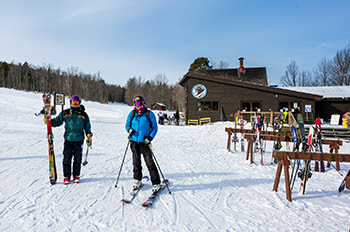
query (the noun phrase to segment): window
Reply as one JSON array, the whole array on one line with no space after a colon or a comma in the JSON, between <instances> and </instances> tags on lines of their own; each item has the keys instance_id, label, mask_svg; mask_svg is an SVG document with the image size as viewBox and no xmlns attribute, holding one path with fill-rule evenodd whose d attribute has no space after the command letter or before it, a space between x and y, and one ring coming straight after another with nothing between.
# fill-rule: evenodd
<instances>
[{"instance_id":1,"label":"window","mask_svg":"<svg viewBox=\"0 0 350 232\"><path fill-rule=\"evenodd\" d=\"M260 102L252 102L253 110L254 111L259 111L257 110L261 109Z\"/></svg>"},{"instance_id":2,"label":"window","mask_svg":"<svg viewBox=\"0 0 350 232\"><path fill-rule=\"evenodd\" d=\"M288 109L288 104L289 106L288 102L280 102L279 105L279 109L282 110Z\"/></svg>"},{"instance_id":3,"label":"window","mask_svg":"<svg viewBox=\"0 0 350 232\"><path fill-rule=\"evenodd\" d=\"M260 102L242 102L242 110L245 111L258 111L256 110L261 109L261 105Z\"/></svg>"},{"instance_id":4,"label":"window","mask_svg":"<svg viewBox=\"0 0 350 232\"><path fill-rule=\"evenodd\" d=\"M202 101L198 101L197 104L197 111L218 111L218 102Z\"/></svg>"},{"instance_id":5,"label":"window","mask_svg":"<svg viewBox=\"0 0 350 232\"><path fill-rule=\"evenodd\" d=\"M242 105L242 110L245 111L250 111L251 110L250 107L250 102L243 102Z\"/></svg>"}]
</instances>

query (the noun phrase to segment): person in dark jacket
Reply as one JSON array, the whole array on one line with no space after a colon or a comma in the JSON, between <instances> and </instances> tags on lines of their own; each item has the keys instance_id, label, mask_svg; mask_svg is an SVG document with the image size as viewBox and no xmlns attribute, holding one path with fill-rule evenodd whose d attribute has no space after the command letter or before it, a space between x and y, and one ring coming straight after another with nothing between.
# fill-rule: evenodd
<instances>
[{"instance_id":1,"label":"person in dark jacket","mask_svg":"<svg viewBox=\"0 0 350 232\"><path fill-rule=\"evenodd\" d=\"M180 117L179 112L177 109L174 115L175 123L177 125L179 125L179 121Z\"/></svg>"},{"instance_id":2,"label":"person in dark jacket","mask_svg":"<svg viewBox=\"0 0 350 232\"><path fill-rule=\"evenodd\" d=\"M133 188L138 189L141 184L142 177L141 154L143 154L144 159L149 172L150 173L152 185L153 185L152 190L154 192L158 191L160 184L160 178L159 173L152 156L152 152L149 146L152 140L153 140L157 133L158 128L155 114L151 111L145 106L145 99L141 96L134 96L133 102L135 107L129 114L127 118L125 127L127 132L129 133L130 145L132 153L133 161L133 173L134 181Z\"/></svg>"},{"instance_id":3,"label":"person in dark jacket","mask_svg":"<svg viewBox=\"0 0 350 232\"><path fill-rule=\"evenodd\" d=\"M92 139L91 124L88 116L83 105L81 105L81 99L78 95L73 95L70 100L70 108L63 111L55 118L52 119L52 127L56 127L60 126L65 122L64 144L63 157L63 164L64 184L69 184L72 173L73 175L73 179L75 183L79 183L80 179L80 174L82 157L82 153L84 138L84 130L87 137L87 145L91 147ZM73 174L71 169L73 156L74 157L73 166ZM45 117L43 122L47 123L48 121Z\"/></svg>"}]
</instances>

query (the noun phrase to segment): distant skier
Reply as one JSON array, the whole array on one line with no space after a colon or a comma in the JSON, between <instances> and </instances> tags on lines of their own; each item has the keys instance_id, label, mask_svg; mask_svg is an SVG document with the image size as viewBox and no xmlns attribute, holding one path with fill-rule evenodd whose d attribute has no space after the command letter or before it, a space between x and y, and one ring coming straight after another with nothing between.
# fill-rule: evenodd
<instances>
[{"instance_id":1,"label":"distant skier","mask_svg":"<svg viewBox=\"0 0 350 232\"><path fill-rule=\"evenodd\" d=\"M92 137L91 126L89 118L85 111L85 107L81 103L81 99L78 95L73 95L70 100L70 108L63 111L55 118L52 119L52 127L56 127L60 126L65 122L64 144L63 157L63 166L64 184L69 184L72 173L71 168L72 164L72 159L74 156L73 169L73 179L75 183L79 183L80 179L80 175L82 156L82 150L84 139L84 130L87 137L87 143L89 147L92 142ZM47 118L44 118L44 121L47 125L48 121Z\"/></svg>"},{"instance_id":2,"label":"distant skier","mask_svg":"<svg viewBox=\"0 0 350 232\"><path fill-rule=\"evenodd\" d=\"M162 109L160 109L158 115L159 119L159 123L160 125L164 125L164 115Z\"/></svg>"},{"instance_id":3,"label":"distant skier","mask_svg":"<svg viewBox=\"0 0 350 232\"><path fill-rule=\"evenodd\" d=\"M180 117L179 112L177 109L176 112L174 114L175 124L178 125L179 125L179 121Z\"/></svg>"},{"instance_id":4,"label":"distant skier","mask_svg":"<svg viewBox=\"0 0 350 232\"><path fill-rule=\"evenodd\" d=\"M149 146L152 140L153 140L157 133L158 128L156 118L154 113L148 109L145 105L145 99L141 96L134 96L133 103L135 107L129 114L127 118L125 127L127 132L129 133L130 145L133 155L133 173L134 181L133 188L137 190L141 184L142 177L141 154L142 153L147 167L151 177L151 181L153 186L152 189L153 192L157 192L160 186L160 177L156 166L152 156L152 152Z\"/></svg>"}]
</instances>

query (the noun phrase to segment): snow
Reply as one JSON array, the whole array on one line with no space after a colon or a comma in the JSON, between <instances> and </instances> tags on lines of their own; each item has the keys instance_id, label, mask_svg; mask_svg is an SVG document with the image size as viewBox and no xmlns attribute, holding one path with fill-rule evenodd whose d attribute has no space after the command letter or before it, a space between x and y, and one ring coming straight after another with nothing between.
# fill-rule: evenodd
<instances>
[{"instance_id":1,"label":"snow","mask_svg":"<svg viewBox=\"0 0 350 232\"><path fill-rule=\"evenodd\" d=\"M270 164L272 148L272 144L268 143L265 155L265 166L259 165L257 160L252 166L245 160L246 152L226 151L227 133L223 130L234 125L230 122L218 122L210 125L196 126L159 126L159 131L153 142L153 149L164 176L170 181L171 196L165 189L150 208L144 209L139 206L147 197L152 188L149 181L131 205L122 205L120 200L126 196L133 182L131 152L128 150L117 189L114 186L127 143L127 134L124 128L127 115L132 108L122 104L101 104L93 102L83 102L90 117L94 134L92 148L89 152L88 165L82 167L81 184L62 185L62 174L63 127L54 128L54 145L58 175L58 184L50 186L48 174L48 147L46 137L46 128L41 117L34 116L42 107L41 94L0 88L0 180L0 231L179 231L348 231L350 226L350 189L340 194L337 189L343 178L334 168L327 168L326 173L315 173L308 182L305 196L299 194L300 179L296 181L292 196L293 202L289 202L286 197L284 174L282 174L278 192L272 192L277 165ZM350 144L344 143L340 150L341 153L350 153ZM345 174L350 167L350 163L341 163L341 173ZM144 174L148 174L144 165ZM84 155L87 148L84 144Z\"/></svg>"},{"instance_id":2,"label":"snow","mask_svg":"<svg viewBox=\"0 0 350 232\"><path fill-rule=\"evenodd\" d=\"M350 98L350 86L317 86L315 87L281 87L279 88L286 89L301 92L323 96L323 98Z\"/></svg>"}]
</instances>

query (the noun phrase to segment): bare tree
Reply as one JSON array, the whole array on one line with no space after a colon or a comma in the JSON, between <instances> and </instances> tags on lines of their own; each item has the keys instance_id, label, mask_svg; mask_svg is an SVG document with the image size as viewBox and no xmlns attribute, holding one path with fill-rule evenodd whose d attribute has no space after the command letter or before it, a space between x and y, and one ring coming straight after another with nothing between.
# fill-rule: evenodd
<instances>
[{"instance_id":1,"label":"bare tree","mask_svg":"<svg viewBox=\"0 0 350 232\"><path fill-rule=\"evenodd\" d=\"M173 85L172 92L172 99L174 103L174 108L180 111L185 111L186 93L185 88L178 84L174 86Z\"/></svg>"},{"instance_id":2,"label":"bare tree","mask_svg":"<svg viewBox=\"0 0 350 232\"><path fill-rule=\"evenodd\" d=\"M226 69L229 65L229 63L225 61L222 61L222 60L217 64L212 65L217 69Z\"/></svg>"},{"instance_id":3,"label":"bare tree","mask_svg":"<svg viewBox=\"0 0 350 232\"><path fill-rule=\"evenodd\" d=\"M344 85L349 86L350 84L350 48L348 45L347 47L340 51L338 51L336 55L333 59L332 66L331 64L332 85L340 85L340 86Z\"/></svg>"},{"instance_id":4,"label":"bare tree","mask_svg":"<svg viewBox=\"0 0 350 232\"><path fill-rule=\"evenodd\" d=\"M304 70L300 73L300 74L298 78L298 81L297 86L311 86L312 84L312 76L311 72Z\"/></svg>"},{"instance_id":5,"label":"bare tree","mask_svg":"<svg viewBox=\"0 0 350 232\"><path fill-rule=\"evenodd\" d=\"M316 68L313 73L314 73L314 76L312 84L314 86L327 86L329 85L331 70L331 66L330 61L329 61L325 58L323 58L318 64Z\"/></svg>"},{"instance_id":6,"label":"bare tree","mask_svg":"<svg viewBox=\"0 0 350 232\"><path fill-rule=\"evenodd\" d=\"M287 69L284 76L282 76L281 81L280 81L283 86L290 86L294 87L297 86L297 78L299 74L299 70L298 66L297 66L295 61L293 60L287 67Z\"/></svg>"}]
</instances>

